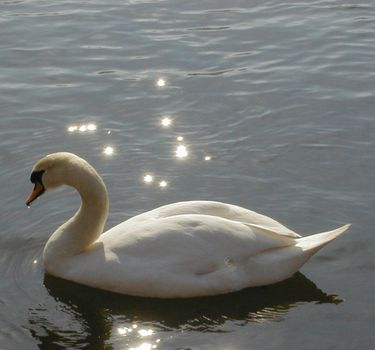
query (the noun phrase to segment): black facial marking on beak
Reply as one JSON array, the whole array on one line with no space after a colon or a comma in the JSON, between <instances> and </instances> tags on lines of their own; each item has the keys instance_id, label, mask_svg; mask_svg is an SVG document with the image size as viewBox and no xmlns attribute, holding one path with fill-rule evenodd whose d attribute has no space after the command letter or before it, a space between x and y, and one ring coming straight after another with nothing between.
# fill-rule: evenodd
<instances>
[{"instance_id":1,"label":"black facial marking on beak","mask_svg":"<svg viewBox=\"0 0 375 350\"><path fill-rule=\"evenodd\" d=\"M33 171L30 178L30 181L35 185L33 190L29 196L26 202L27 207L28 206L36 199L45 192L45 188L42 181L42 176L45 171L43 170L39 170L41 171Z\"/></svg>"},{"instance_id":2,"label":"black facial marking on beak","mask_svg":"<svg viewBox=\"0 0 375 350\"><path fill-rule=\"evenodd\" d=\"M45 171L46 170L41 170L39 171L33 171L30 177L30 181L35 184L38 182L41 184L42 184L42 176Z\"/></svg>"}]
</instances>

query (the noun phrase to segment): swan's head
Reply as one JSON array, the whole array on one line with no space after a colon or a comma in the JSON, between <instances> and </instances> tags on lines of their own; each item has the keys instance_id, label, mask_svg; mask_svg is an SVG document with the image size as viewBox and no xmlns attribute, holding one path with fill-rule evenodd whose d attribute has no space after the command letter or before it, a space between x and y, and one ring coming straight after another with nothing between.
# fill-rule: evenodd
<instances>
[{"instance_id":1,"label":"swan's head","mask_svg":"<svg viewBox=\"0 0 375 350\"><path fill-rule=\"evenodd\" d=\"M71 153L63 152L59 152L48 155L41 159L34 165L30 179L30 181L34 184L34 188L26 201L26 205L28 206L45 192L50 189L61 186L65 184L69 185L73 174L74 177L74 168L76 168L77 161L82 162L86 161Z\"/></svg>"}]
</instances>

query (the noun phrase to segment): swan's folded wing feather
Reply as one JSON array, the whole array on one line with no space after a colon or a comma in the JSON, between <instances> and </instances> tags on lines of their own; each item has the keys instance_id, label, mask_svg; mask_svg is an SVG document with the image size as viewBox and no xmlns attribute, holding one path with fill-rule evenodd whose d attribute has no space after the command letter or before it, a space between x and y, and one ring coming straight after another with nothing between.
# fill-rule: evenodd
<instances>
[{"instance_id":1,"label":"swan's folded wing feather","mask_svg":"<svg viewBox=\"0 0 375 350\"><path fill-rule=\"evenodd\" d=\"M234 259L242 259L259 253L265 250L295 244L295 240L256 225L246 224L214 216L197 214L185 214L150 220L142 222L136 222L132 225L123 223L106 232L100 239L110 249L118 254L127 255L139 255L150 260L172 255L176 260L194 256L211 256L220 261L227 258Z\"/></svg>"},{"instance_id":2,"label":"swan's folded wing feather","mask_svg":"<svg viewBox=\"0 0 375 350\"><path fill-rule=\"evenodd\" d=\"M138 215L126 221L129 225L147 220L165 218L178 215L193 214L197 214L214 216L247 224L252 224L259 225L277 234L285 236L297 238L301 236L275 220L267 216L258 213L235 205L214 201L183 201L162 206L153 210Z\"/></svg>"},{"instance_id":3,"label":"swan's folded wing feather","mask_svg":"<svg viewBox=\"0 0 375 350\"><path fill-rule=\"evenodd\" d=\"M296 240L293 238L289 236L284 235L280 235L280 233L273 230L267 227L261 226L261 225L246 223L242 223L245 225L254 230L258 230L261 234L272 236L276 239L285 243L285 245L280 245L278 248L282 246L291 246L296 244ZM269 249L272 249L276 247L273 247Z\"/></svg>"}]
</instances>

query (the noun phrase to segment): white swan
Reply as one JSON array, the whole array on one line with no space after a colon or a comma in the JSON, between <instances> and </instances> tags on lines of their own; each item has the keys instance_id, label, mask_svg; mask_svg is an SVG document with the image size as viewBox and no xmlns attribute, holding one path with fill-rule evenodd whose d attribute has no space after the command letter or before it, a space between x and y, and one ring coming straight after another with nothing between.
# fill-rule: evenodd
<instances>
[{"instance_id":1,"label":"white swan","mask_svg":"<svg viewBox=\"0 0 375 350\"><path fill-rule=\"evenodd\" d=\"M31 180L35 186L27 201L28 205L47 190L63 185L73 186L81 194L82 204L76 214L53 233L46 244L43 255L46 273L95 288L131 295L162 298L176 298L206 296L226 293L249 287L276 283L291 276L318 250L344 232L350 225L345 225L335 230L310 236L304 238L272 219L237 206L211 201L193 201L170 204L131 218L102 234L108 211L108 198L105 184L92 166L74 154L62 152L48 155L36 163L32 171Z\"/></svg>"}]
</instances>

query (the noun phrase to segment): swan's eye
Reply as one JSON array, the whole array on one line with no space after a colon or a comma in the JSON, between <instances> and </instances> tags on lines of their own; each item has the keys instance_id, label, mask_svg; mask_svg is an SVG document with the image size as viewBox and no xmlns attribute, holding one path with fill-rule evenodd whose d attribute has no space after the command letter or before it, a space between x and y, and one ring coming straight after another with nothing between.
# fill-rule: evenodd
<instances>
[{"instance_id":1,"label":"swan's eye","mask_svg":"<svg viewBox=\"0 0 375 350\"><path fill-rule=\"evenodd\" d=\"M45 171L46 170L42 170L38 171L33 171L31 175L30 180L33 184L39 183L42 184L42 176Z\"/></svg>"}]
</instances>

